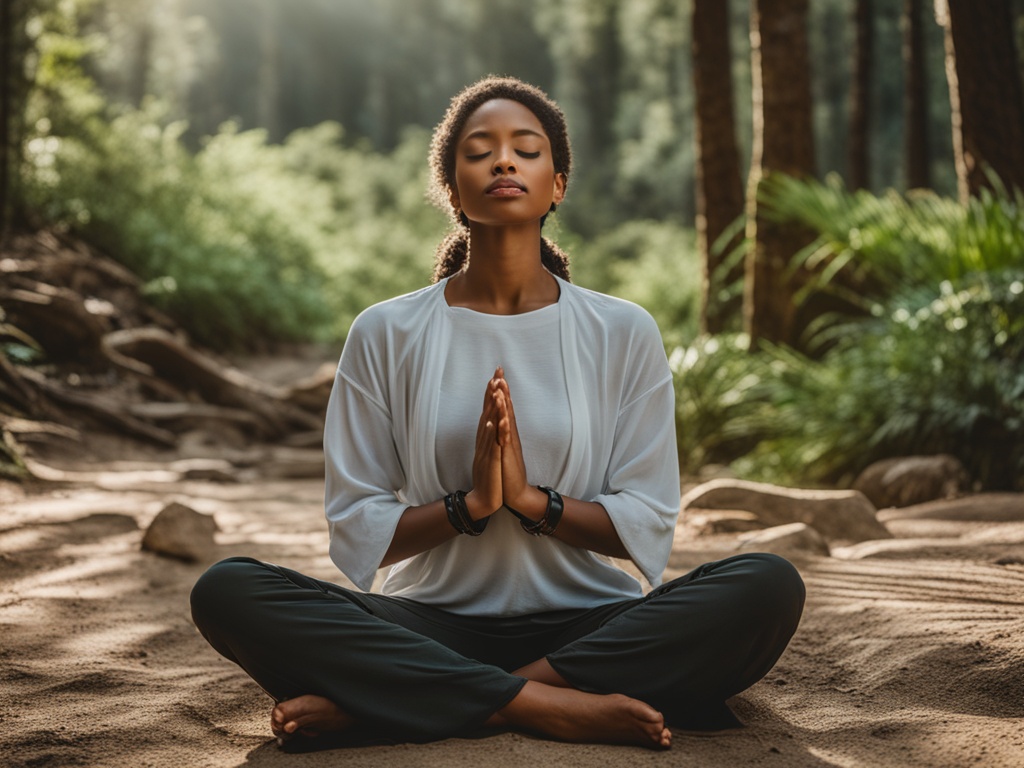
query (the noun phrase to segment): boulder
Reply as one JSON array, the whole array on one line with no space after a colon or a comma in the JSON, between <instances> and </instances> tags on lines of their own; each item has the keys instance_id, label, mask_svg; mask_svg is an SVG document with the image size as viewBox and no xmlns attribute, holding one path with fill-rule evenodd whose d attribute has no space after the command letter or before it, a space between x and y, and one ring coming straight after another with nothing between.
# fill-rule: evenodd
<instances>
[{"instance_id":1,"label":"boulder","mask_svg":"<svg viewBox=\"0 0 1024 768\"><path fill-rule=\"evenodd\" d=\"M169 504L158 513L145 532L142 542L142 549L189 562L205 562L213 559L216 552L214 534L218 529L214 517L202 514L180 503L174 502Z\"/></svg>"},{"instance_id":2,"label":"boulder","mask_svg":"<svg viewBox=\"0 0 1024 768\"><path fill-rule=\"evenodd\" d=\"M857 478L851 487L862 492L879 509L891 507L905 507L940 499L953 498L969 490L970 478L962 463L953 455L942 454L931 456L912 456L887 459L870 464Z\"/></svg>"},{"instance_id":3,"label":"boulder","mask_svg":"<svg viewBox=\"0 0 1024 768\"><path fill-rule=\"evenodd\" d=\"M718 479L698 486L684 495L680 504L683 515L698 514L705 510L743 510L754 514L761 524L768 527L800 522L811 526L828 541L849 543L891 537L891 532L877 519L875 508L863 494L854 490L805 490L732 479Z\"/></svg>"},{"instance_id":4,"label":"boulder","mask_svg":"<svg viewBox=\"0 0 1024 768\"><path fill-rule=\"evenodd\" d=\"M768 552L789 557L798 557L810 555L829 557L830 551L827 542L815 529L803 523L792 523L786 525L776 526L760 531L743 535L740 539L738 549L747 552Z\"/></svg>"}]
</instances>

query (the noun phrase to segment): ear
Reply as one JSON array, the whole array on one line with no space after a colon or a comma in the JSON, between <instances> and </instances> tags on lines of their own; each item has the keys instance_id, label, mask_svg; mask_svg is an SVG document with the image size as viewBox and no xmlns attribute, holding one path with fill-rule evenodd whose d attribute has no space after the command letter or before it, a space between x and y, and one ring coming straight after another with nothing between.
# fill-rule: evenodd
<instances>
[{"instance_id":1,"label":"ear","mask_svg":"<svg viewBox=\"0 0 1024 768\"><path fill-rule=\"evenodd\" d=\"M450 188L449 187L448 192L449 201L453 209L457 211L461 209L460 200L457 190L458 189Z\"/></svg>"},{"instance_id":2,"label":"ear","mask_svg":"<svg viewBox=\"0 0 1024 768\"><path fill-rule=\"evenodd\" d=\"M565 196L566 187L567 183L567 179L564 173L556 173L554 178L553 195L552 203L556 205L561 204Z\"/></svg>"}]
</instances>

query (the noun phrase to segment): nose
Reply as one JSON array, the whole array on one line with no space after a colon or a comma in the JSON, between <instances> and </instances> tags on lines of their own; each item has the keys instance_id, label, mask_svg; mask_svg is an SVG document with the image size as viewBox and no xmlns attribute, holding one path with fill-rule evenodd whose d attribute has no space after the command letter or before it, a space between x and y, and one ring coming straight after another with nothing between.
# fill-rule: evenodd
<instances>
[{"instance_id":1,"label":"nose","mask_svg":"<svg viewBox=\"0 0 1024 768\"><path fill-rule=\"evenodd\" d=\"M510 150L506 148L503 148L497 152L494 164L492 170L493 175L511 174L516 172L516 166Z\"/></svg>"}]
</instances>

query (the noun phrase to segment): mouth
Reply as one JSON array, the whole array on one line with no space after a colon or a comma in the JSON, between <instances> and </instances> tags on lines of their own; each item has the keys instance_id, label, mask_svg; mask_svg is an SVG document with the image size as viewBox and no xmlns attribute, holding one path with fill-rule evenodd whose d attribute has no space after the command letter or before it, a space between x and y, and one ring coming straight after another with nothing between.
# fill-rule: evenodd
<instances>
[{"instance_id":1,"label":"mouth","mask_svg":"<svg viewBox=\"0 0 1024 768\"><path fill-rule=\"evenodd\" d=\"M503 178L493 181L485 190L485 194L497 196L517 196L525 193L526 189L524 185L512 179Z\"/></svg>"}]
</instances>

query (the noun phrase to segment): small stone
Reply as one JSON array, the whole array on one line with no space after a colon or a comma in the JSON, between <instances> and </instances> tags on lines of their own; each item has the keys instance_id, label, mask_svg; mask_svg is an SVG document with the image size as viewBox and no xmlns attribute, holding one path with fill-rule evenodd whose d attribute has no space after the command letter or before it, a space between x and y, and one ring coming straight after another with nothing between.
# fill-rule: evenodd
<instances>
[{"instance_id":1,"label":"small stone","mask_svg":"<svg viewBox=\"0 0 1024 768\"><path fill-rule=\"evenodd\" d=\"M203 562L212 560L216 551L214 534L218 529L213 516L202 514L180 503L173 502L165 507L158 513L145 532L142 542L142 549L189 562Z\"/></svg>"},{"instance_id":2,"label":"small stone","mask_svg":"<svg viewBox=\"0 0 1024 768\"><path fill-rule=\"evenodd\" d=\"M878 509L910 506L940 499L950 499L969 491L970 479L964 466L955 456L944 454L931 456L910 456L882 460L869 465L855 480L852 487L862 492Z\"/></svg>"},{"instance_id":3,"label":"small stone","mask_svg":"<svg viewBox=\"0 0 1024 768\"><path fill-rule=\"evenodd\" d=\"M811 526L829 542L853 542L891 538L893 534L877 519L875 508L863 494L854 490L834 491L790 488L768 484L729 479L718 479L703 484L687 492L681 500L681 509L685 516L692 510L742 510L752 513L764 528L798 522Z\"/></svg>"}]
</instances>

